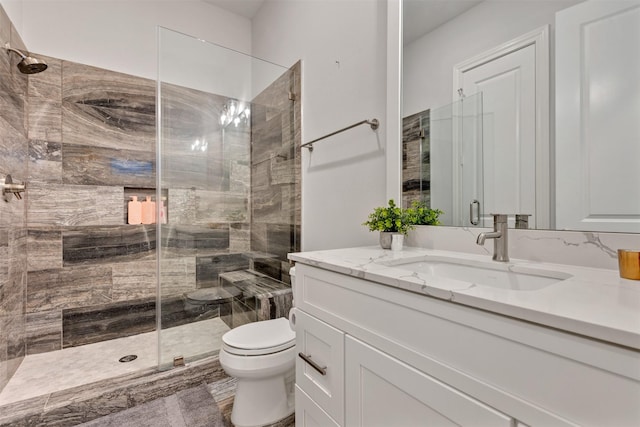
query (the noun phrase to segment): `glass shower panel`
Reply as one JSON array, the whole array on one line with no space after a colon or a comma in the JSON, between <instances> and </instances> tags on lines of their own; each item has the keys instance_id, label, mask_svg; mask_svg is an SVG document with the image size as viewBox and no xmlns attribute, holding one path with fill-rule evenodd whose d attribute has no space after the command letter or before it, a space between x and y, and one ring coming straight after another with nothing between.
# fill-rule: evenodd
<instances>
[{"instance_id":1,"label":"glass shower panel","mask_svg":"<svg viewBox=\"0 0 640 427\"><path fill-rule=\"evenodd\" d=\"M159 295L158 299L159 365L161 369L214 354L219 350L222 334L239 324L262 319L257 311L261 308L259 288L263 282L277 290L290 288L282 272L287 253L296 248L296 208L295 190L289 196L283 183L293 187L297 184L294 173L297 151L284 142L294 123L286 121L294 109L288 93L298 84L296 73L283 67L164 28L158 28L158 140L157 165L158 259ZM270 244L269 235L287 232L283 248Z\"/></svg>"},{"instance_id":2,"label":"glass shower panel","mask_svg":"<svg viewBox=\"0 0 640 427\"><path fill-rule=\"evenodd\" d=\"M458 138L460 150L460 190L461 196L460 211L461 225L467 227L477 226L482 227L487 226L487 213L484 209L483 151L483 126L482 103L482 92L466 97L460 100L455 107L459 114L454 116L457 120ZM488 224L492 224L492 218Z\"/></svg>"},{"instance_id":3,"label":"glass shower panel","mask_svg":"<svg viewBox=\"0 0 640 427\"><path fill-rule=\"evenodd\" d=\"M441 220L443 225L474 227L481 227L485 224L483 181L483 147L482 92L462 98L451 104L430 111L431 198L431 204L444 211Z\"/></svg>"}]
</instances>

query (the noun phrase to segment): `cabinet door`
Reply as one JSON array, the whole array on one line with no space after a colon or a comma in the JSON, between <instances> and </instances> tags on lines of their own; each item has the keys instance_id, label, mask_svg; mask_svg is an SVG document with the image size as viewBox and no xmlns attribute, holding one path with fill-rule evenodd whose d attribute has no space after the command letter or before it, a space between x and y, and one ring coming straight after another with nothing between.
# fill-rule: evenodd
<instances>
[{"instance_id":1,"label":"cabinet door","mask_svg":"<svg viewBox=\"0 0 640 427\"><path fill-rule=\"evenodd\" d=\"M513 425L511 418L392 357L347 335L345 342L345 371L346 425L351 426L381 427L396 426L474 426L509 427Z\"/></svg>"},{"instance_id":2,"label":"cabinet door","mask_svg":"<svg viewBox=\"0 0 640 427\"><path fill-rule=\"evenodd\" d=\"M315 402L341 425L344 419L344 333L337 329L300 310L296 310L296 351L297 355L296 364L296 384ZM325 372L323 373L314 368L313 364Z\"/></svg>"},{"instance_id":3,"label":"cabinet door","mask_svg":"<svg viewBox=\"0 0 640 427\"><path fill-rule=\"evenodd\" d=\"M295 392L296 410L295 415L296 427L339 427L337 423L324 411L305 393L296 385Z\"/></svg>"}]
</instances>

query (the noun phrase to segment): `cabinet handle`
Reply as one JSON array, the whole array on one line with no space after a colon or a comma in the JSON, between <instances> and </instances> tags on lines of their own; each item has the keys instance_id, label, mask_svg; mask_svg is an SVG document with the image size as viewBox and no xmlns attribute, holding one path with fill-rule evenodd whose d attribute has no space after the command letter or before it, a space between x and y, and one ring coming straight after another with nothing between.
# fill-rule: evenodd
<instances>
[{"instance_id":1,"label":"cabinet handle","mask_svg":"<svg viewBox=\"0 0 640 427\"><path fill-rule=\"evenodd\" d=\"M322 367L318 365L318 364L311 360L311 356L306 355L301 352L299 352L298 356L304 360L307 363L314 369L322 375L326 375L327 368L326 366Z\"/></svg>"}]
</instances>

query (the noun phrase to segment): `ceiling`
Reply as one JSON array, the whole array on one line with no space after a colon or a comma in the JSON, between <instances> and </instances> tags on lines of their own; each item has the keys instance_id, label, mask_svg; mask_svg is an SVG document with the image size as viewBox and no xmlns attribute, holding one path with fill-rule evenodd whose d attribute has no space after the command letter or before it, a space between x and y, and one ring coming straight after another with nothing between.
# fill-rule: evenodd
<instances>
[{"instance_id":1,"label":"ceiling","mask_svg":"<svg viewBox=\"0 0 640 427\"><path fill-rule=\"evenodd\" d=\"M414 41L460 14L480 3L483 0L403 0L403 45L406 45Z\"/></svg>"},{"instance_id":2,"label":"ceiling","mask_svg":"<svg viewBox=\"0 0 640 427\"><path fill-rule=\"evenodd\" d=\"M403 0L403 21L404 26L403 31L403 44L405 45L412 42L481 2L483 0ZM203 1L249 19L253 19L265 0L201 0Z\"/></svg>"}]
</instances>

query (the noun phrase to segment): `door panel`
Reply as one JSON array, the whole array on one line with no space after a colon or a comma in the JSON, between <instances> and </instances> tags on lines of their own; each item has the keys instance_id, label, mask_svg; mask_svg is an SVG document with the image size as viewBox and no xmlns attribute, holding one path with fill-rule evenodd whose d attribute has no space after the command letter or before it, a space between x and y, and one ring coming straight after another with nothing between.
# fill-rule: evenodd
<instances>
[{"instance_id":1,"label":"door panel","mask_svg":"<svg viewBox=\"0 0 640 427\"><path fill-rule=\"evenodd\" d=\"M462 76L462 88L466 94L482 92L483 100L483 141L482 160L484 176L484 226L492 226L491 213L503 213L510 214L512 223L514 214L530 214L530 225L536 227L535 203L536 191L536 114L535 71L536 61L534 45L528 45L520 49L490 61L464 72Z\"/></svg>"}]
</instances>

